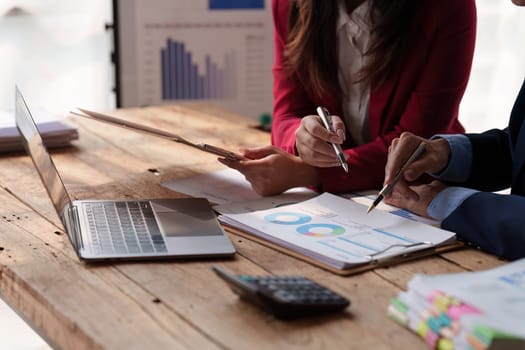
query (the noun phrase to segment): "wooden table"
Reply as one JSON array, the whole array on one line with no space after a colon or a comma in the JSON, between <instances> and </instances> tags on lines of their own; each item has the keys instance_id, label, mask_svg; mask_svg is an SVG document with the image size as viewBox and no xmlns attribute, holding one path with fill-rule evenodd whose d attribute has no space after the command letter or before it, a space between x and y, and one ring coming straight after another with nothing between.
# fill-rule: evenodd
<instances>
[{"instance_id":1,"label":"wooden table","mask_svg":"<svg viewBox=\"0 0 525 350\"><path fill-rule=\"evenodd\" d=\"M18 153L0 157L0 293L52 346L65 349L269 349L409 349L426 347L420 339L388 318L386 312L390 299L406 286L408 280L416 273L434 274L485 269L499 265L502 261L478 251L466 249L348 277L338 276L235 235L230 236L238 252L234 259L88 264L78 261L28 155ZM76 117L70 122L79 128L80 138L72 147L52 151L53 160L61 172L68 190L75 199L98 199L172 197L185 196L160 187L161 181L222 169L214 156L178 144ZM258 274L302 274L350 298L353 305L343 314L286 322L280 321L239 300L210 268L216 262L237 273ZM119 110L114 115L181 134L191 140L205 142L235 150L240 146L262 145L269 143L269 134L254 129L249 120L208 104L184 104L166 107Z\"/></svg>"}]
</instances>

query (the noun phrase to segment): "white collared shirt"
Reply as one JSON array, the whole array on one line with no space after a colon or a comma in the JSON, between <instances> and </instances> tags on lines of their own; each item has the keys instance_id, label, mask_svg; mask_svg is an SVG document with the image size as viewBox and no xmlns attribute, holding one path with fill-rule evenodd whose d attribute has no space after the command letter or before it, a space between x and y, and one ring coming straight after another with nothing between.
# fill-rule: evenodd
<instances>
[{"instance_id":1,"label":"white collared shirt","mask_svg":"<svg viewBox=\"0 0 525 350\"><path fill-rule=\"evenodd\" d=\"M369 13L369 1L367 0L349 15L344 5L340 6L337 28L338 62L338 79L343 95L343 118L347 130L358 145L368 142L370 140L368 118L368 109L370 97L370 85L366 82L355 82L358 73L365 64L367 59L364 54L369 48L371 33L371 19Z\"/></svg>"}]
</instances>

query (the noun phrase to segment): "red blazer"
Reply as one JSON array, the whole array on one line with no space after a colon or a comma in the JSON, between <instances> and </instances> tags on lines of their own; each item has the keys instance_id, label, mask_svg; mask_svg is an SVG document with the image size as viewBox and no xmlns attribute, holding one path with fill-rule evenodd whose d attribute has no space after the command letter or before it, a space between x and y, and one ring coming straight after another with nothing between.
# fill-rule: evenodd
<instances>
[{"instance_id":1,"label":"red blazer","mask_svg":"<svg viewBox=\"0 0 525 350\"><path fill-rule=\"evenodd\" d=\"M437 133L460 133L465 131L457 119L459 105L468 81L474 49L476 29L476 15L475 0L421 0L421 4L409 35L409 51L404 62L386 82L379 86L372 86L369 107L369 122L371 142L358 146L353 145L349 133L344 148L348 155L349 175L341 167L318 168L322 184L320 190L330 192L341 192L377 188L382 185L388 147L393 139L406 130L426 138ZM288 16L289 0L273 0L272 5L275 30L275 62L273 67L274 83L274 108L271 143L294 155L295 133L303 116L315 114L315 108L319 105L325 106L332 114L342 116L342 102L329 95L318 98L302 81L301 77L287 71L285 46L288 33Z\"/></svg>"}]
</instances>

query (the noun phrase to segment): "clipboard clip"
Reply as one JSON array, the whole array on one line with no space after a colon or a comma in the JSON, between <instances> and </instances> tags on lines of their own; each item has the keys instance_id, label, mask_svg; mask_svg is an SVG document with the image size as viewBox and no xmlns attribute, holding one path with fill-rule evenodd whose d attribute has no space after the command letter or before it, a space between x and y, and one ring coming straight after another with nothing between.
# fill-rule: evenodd
<instances>
[{"instance_id":1,"label":"clipboard clip","mask_svg":"<svg viewBox=\"0 0 525 350\"><path fill-rule=\"evenodd\" d=\"M213 146L208 144L204 144L200 143L202 144L197 144L198 147L207 152L226 158L230 160L236 161L244 159L243 157L235 153L219 147Z\"/></svg>"},{"instance_id":2,"label":"clipboard clip","mask_svg":"<svg viewBox=\"0 0 525 350\"><path fill-rule=\"evenodd\" d=\"M377 256L386 252L393 248L397 247L408 248L424 245L431 245L434 243L426 241L420 241L422 242L418 242L407 244L394 244L390 245L383 249L372 254L366 255L365 257L370 260L372 260Z\"/></svg>"}]
</instances>

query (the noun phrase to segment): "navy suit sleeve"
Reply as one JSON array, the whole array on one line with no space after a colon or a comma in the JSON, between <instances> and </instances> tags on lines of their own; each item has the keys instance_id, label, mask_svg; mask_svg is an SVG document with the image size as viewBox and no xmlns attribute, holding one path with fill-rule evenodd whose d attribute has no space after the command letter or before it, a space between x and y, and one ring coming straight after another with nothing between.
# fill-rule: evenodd
<instances>
[{"instance_id":1,"label":"navy suit sleeve","mask_svg":"<svg viewBox=\"0 0 525 350\"><path fill-rule=\"evenodd\" d=\"M508 130L493 129L480 134L467 134L472 146L472 165L470 175L466 182L462 183L463 186L477 189L483 191L498 191L510 187L512 179L512 161L509 140Z\"/></svg>"},{"instance_id":2,"label":"navy suit sleeve","mask_svg":"<svg viewBox=\"0 0 525 350\"><path fill-rule=\"evenodd\" d=\"M487 192L479 192L469 197L442 222L442 227L455 232L461 238L477 245L484 250L507 259L515 259L525 257L525 193L524 189L525 177L523 156L525 136L523 124L525 117L525 82L514 106L511 116L508 129L502 130L494 129L481 134L467 135L472 145L472 164L471 173L468 180L462 185L486 191L494 191L512 186L512 195L503 195Z\"/></svg>"},{"instance_id":3,"label":"navy suit sleeve","mask_svg":"<svg viewBox=\"0 0 525 350\"><path fill-rule=\"evenodd\" d=\"M467 199L441 223L442 228L455 232L461 238L478 246L482 249L497 256L512 260L525 257L525 197L514 195L502 195L486 192L478 192Z\"/></svg>"}]
</instances>

